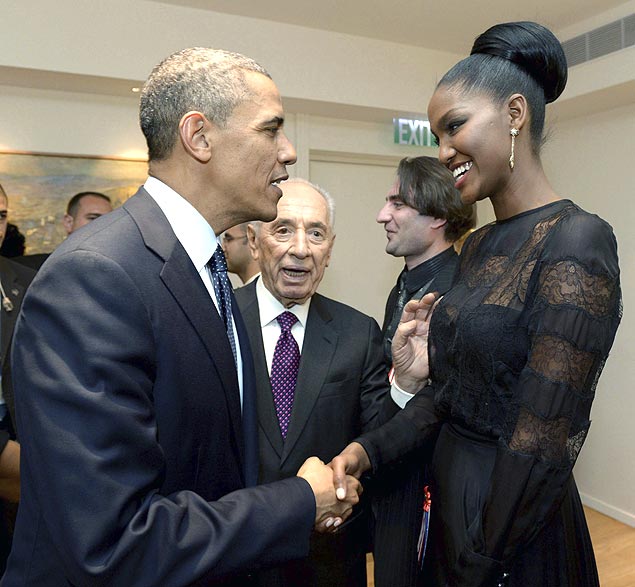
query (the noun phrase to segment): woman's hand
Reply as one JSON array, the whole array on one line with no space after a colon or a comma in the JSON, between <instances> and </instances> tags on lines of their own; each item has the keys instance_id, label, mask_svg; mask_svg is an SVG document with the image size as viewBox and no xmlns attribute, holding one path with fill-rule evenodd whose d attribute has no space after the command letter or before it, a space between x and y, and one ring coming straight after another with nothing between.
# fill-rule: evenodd
<instances>
[{"instance_id":1,"label":"woman's hand","mask_svg":"<svg viewBox=\"0 0 635 587\"><path fill-rule=\"evenodd\" d=\"M414 394L425 385L429 376L428 345L428 338L430 319L434 308L439 299L436 293L425 294L420 300L410 300L405 306L398 326L392 341L392 349L393 365L395 372L395 383L403 390Z\"/></svg>"}]
</instances>

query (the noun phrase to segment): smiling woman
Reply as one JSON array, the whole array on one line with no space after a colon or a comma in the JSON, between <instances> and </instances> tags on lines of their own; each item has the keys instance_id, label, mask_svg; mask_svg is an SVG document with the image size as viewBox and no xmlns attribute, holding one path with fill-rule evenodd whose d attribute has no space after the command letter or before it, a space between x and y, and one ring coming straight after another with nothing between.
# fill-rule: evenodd
<instances>
[{"instance_id":1,"label":"smiling woman","mask_svg":"<svg viewBox=\"0 0 635 587\"><path fill-rule=\"evenodd\" d=\"M427 109L432 129L439 141L439 160L452 171L464 204L490 198L497 220L474 232L465 242L455 283L435 307L428 334L424 319L418 320L420 332L400 328L392 342L408 365L428 346L429 370L421 358L421 385L428 375L432 383L414 395L405 408L383 427L363 436L343 451L341 467L356 473L371 465L374 470L412 446L423 445L436 425L440 427L432 458L432 507L421 584L428 586L595 586L599 584L591 542L572 470L590 426L589 414L596 387L622 315L616 242L610 225L553 192L539 158L546 103L557 98L566 83L566 61L559 42L550 31L533 22L497 24L477 38L471 56L454 66L440 81Z\"/></svg>"},{"instance_id":2,"label":"smiling woman","mask_svg":"<svg viewBox=\"0 0 635 587\"><path fill-rule=\"evenodd\" d=\"M589 413L596 384L614 338L621 312L616 242L609 225L555 194L543 172L540 157L546 104L558 98L567 80L566 60L556 37L537 23L521 22L493 26L475 41L471 56L456 65L441 79L429 106L430 123L439 143L439 158L452 172L464 203L490 198L498 221L472 234L463 249L458 280L434 312L430 343L431 369L437 412L445 419L433 458L435 511L430 531L432 547L423 571L432 585L476 585L566 585L589 586L598 584L592 547L578 494L571 471L589 428Z\"/></svg>"}]
</instances>

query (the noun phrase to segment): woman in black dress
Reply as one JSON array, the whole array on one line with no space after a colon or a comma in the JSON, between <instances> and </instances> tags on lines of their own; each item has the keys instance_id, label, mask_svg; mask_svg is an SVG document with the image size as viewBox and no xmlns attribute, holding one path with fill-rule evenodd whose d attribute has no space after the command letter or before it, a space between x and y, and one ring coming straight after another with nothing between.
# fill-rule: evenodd
<instances>
[{"instance_id":1,"label":"woman in black dress","mask_svg":"<svg viewBox=\"0 0 635 587\"><path fill-rule=\"evenodd\" d=\"M610 225L553 192L539 161L546 104L558 98L568 78L566 60L558 40L545 28L532 22L497 24L477 38L471 56L455 65L440 81L427 110L439 147L439 158L453 173L464 204L490 198L497 220L475 232L464 244L456 284L435 307L429 327L429 342L423 321L408 321L418 307L421 314L426 303L409 305L393 347L395 366L403 372L418 351L419 379L431 379L387 425L357 440L334 463L337 479L344 468L354 473L376 468L430 437L433 430L440 429L433 454L432 508L421 584L433 586L598 586L593 552L572 469L590 425L590 409L598 379L619 325L621 309L616 242ZM417 390L421 382L397 375L397 383L405 389ZM428 357L420 357L428 341Z\"/></svg>"}]
</instances>

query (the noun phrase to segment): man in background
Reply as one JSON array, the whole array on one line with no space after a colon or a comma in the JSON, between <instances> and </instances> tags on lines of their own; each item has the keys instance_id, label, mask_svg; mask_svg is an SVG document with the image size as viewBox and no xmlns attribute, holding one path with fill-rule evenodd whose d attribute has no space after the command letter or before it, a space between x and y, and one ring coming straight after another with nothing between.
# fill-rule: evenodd
<instances>
[{"instance_id":1,"label":"man in background","mask_svg":"<svg viewBox=\"0 0 635 587\"><path fill-rule=\"evenodd\" d=\"M91 191L84 191L76 194L70 199L67 205L66 212L62 219L62 224L67 236L101 216L112 211L112 206L110 198L106 195L99 192ZM32 269L38 270L51 253L37 253L15 257L15 261Z\"/></svg>"},{"instance_id":2,"label":"man in background","mask_svg":"<svg viewBox=\"0 0 635 587\"><path fill-rule=\"evenodd\" d=\"M401 159L396 178L377 217L377 222L383 224L387 239L386 252L392 256L404 258L405 265L388 297L382 329L385 365L388 370L392 367L391 343L405 304L432 291L442 295L451 287L459 259L453 244L476 224L473 207L462 204L459 192L455 189L453 175L436 158L422 156ZM421 524L424 487L424 455L416 454L379 477L373 491L373 508L375 516L375 587L410 587L416 585L418 577L417 544Z\"/></svg>"},{"instance_id":3,"label":"man in background","mask_svg":"<svg viewBox=\"0 0 635 587\"><path fill-rule=\"evenodd\" d=\"M253 362L244 325L229 284L218 235L232 226L253 219L272 221L281 192L278 183L287 178L286 166L295 163L296 153L283 130L284 116L280 94L267 72L247 56L211 49L195 48L176 52L153 69L140 98L140 123L148 145L150 174L143 187L120 208L92 222L63 242L42 267L27 293L16 329L13 359L17 419L22 441L22 495L13 546L2 586L58 586L62 585L157 586L249 585L248 570L306 555L312 527L330 517L345 517L357 500L358 485L351 478L342 507L335 496L332 470L315 458L308 460L294 477L256 488L258 462Z\"/></svg>"},{"instance_id":4,"label":"man in background","mask_svg":"<svg viewBox=\"0 0 635 587\"><path fill-rule=\"evenodd\" d=\"M256 279L260 271L257 261L253 258L248 244L247 227L248 223L241 223L240 225L232 227L224 232L222 239L223 249L227 262L228 272L233 273L238 275L244 286Z\"/></svg>"},{"instance_id":5,"label":"man in background","mask_svg":"<svg viewBox=\"0 0 635 587\"><path fill-rule=\"evenodd\" d=\"M0 391L0 577L3 574L11 546L15 516L20 489L20 447L17 440L13 392L11 378L10 351L14 327L24 294L35 274L31 269L17 264L0 256L0 360L1 366ZM0 245L5 237L8 218L8 197L0 184Z\"/></svg>"},{"instance_id":6,"label":"man in background","mask_svg":"<svg viewBox=\"0 0 635 587\"><path fill-rule=\"evenodd\" d=\"M290 477L307 457L314 454L327 463L356 436L376 425L389 388L383 362L379 327L373 319L348 306L316 293L329 262L335 237L333 199L324 190L301 179L293 179L282 183L283 196L278 203L278 216L273 222L250 224L248 230L251 249L260 266L261 277L235 293L245 320L254 356L259 428L260 482L270 482ZM259 574L261 587L328 587L335 586L366 587L366 553L369 538L367 512L359 509L334 535L313 535L309 557Z\"/></svg>"},{"instance_id":7,"label":"man in background","mask_svg":"<svg viewBox=\"0 0 635 587\"><path fill-rule=\"evenodd\" d=\"M112 211L112 203L107 195L99 192L79 192L70 199L66 208L66 213L62 219L62 223L67 234L71 234L83 226L105 214Z\"/></svg>"},{"instance_id":8,"label":"man in background","mask_svg":"<svg viewBox=\"0 0 635 587\"><path fill-rule=\"evenodd\" d=\"M112 211L112 204L110 198L106 195L99 192L89 191L84 191L74 195L68 202L67 209L62 221L64 227L68 235L103 215Z\"/></svg>"}]
</instances>

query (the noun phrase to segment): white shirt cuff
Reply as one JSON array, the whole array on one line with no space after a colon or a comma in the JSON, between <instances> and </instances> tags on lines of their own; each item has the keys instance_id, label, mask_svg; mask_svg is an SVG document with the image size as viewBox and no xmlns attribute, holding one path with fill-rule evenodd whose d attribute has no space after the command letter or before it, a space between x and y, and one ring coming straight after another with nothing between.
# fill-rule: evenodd
<instances>
[{"instance_id":1,"label":"white shirt cuff","mask_svg":"<svg viewBox=\"0 0 635 587\"><path fill-rule=\"evenodd\" d=\"M415 394L410 393L401 389L396 383L394 379L392 380L390 393L393 400L400 408L404 408L408 402Z\"/></svg>"}]
</instances>

